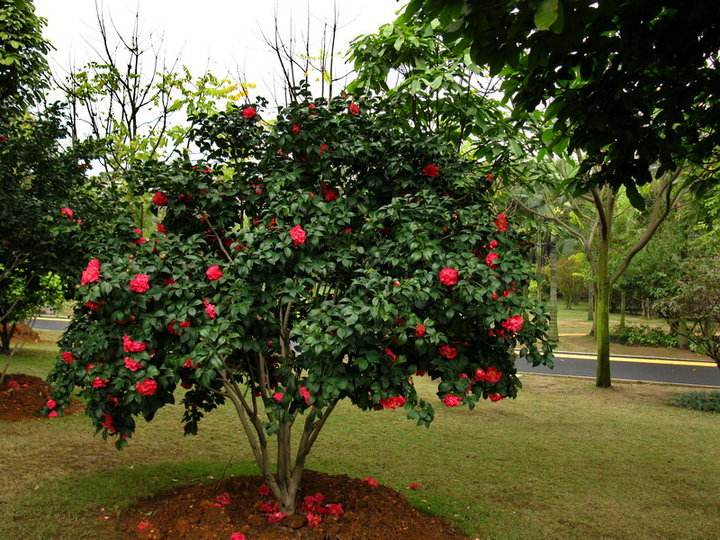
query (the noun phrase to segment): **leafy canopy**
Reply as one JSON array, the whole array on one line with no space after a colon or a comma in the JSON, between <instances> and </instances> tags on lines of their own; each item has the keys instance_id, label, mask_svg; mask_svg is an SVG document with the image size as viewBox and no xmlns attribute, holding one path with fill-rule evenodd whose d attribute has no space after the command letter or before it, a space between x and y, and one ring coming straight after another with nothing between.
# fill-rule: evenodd
<instances>
[{"instance_id":1,"label":"leafy canopy","mask_svg":"<svg viewBox=\"0 0 720 540\"><path fill-rule=\"evenodd\" d=\"M635 186L651 182L650 166L659 165L658 176L686 160L701 162L712 156L720 140L716 126L720 120L720 76L717 65L720 48L720 12L714 2L638 0L584 2L568 0L509 0L502 2L483 0L410 0L403 18L439 19L439 30L460 57L468 49L473 59L504 78L503 89L514 105L517 115L543 105L548 117L554 119L554 130L545 137L551 146L568 136L570 150L582 150L581 186L607 184L617 187L624 184L634 205L643 205Z\"/></svg>"},{"instance_id":2,"label":"leafy canopy","mask_svg":"<svg viewBox=\"0 0 720 540\"><path fill-rule=\"evenodd\" d=\"M117 433L119 446L134 432L137 414L150 420L159 408L173 401L177 384L184 386L185 432L195 433L202 415L225 401L228 387L247 387L253 403L261 401L268 416L264 427L269 434L304 412L312 414L346 398L361 409L405 407L409 417L426 426L433 418L432 406L417 396L411 377L425 372L438 381L438 394L451 406L516 396L520 384L514 366L514 347L521 347L534 364L548 361L550 353L545 337L547 316L523 296L531 271L507 216L490 213L487 194L492 185L441 133L417 129L391 98L368 98L356 104L340 97L329 101L307 99L280 110L273 122L264 122L254 108L231 107L227 112L197 117L192 142L204 154L201 162L150 163L134 170L130 181L152 198L157 229L108 238L106 248L86 270L73 322L61 343L63 352L52 375L59 405L65 404L76 385L87 400L87 413L104 436Z\"/></svg>"}]
</instances>

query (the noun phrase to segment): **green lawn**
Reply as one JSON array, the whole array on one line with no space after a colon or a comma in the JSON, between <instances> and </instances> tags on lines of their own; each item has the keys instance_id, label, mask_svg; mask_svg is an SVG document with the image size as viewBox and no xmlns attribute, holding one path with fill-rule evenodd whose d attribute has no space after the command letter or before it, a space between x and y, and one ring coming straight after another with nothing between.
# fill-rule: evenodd
<instances>
[{"instance_id":1,"label":"green lawn","mask_svg":"<svg viewBox=\"0 0 720 540\"><path fill-rule=\"evenodd\" d=\"M474 411L437 407L436 421L430 429L417 428L398 411L362 413L345 404L328 422L308 466L324 472L375 476L382 482L403 491L416 506L448 518L477 538L720 538L720 463L717 444L720 439L720 415L706 414L667 406L668 398L682 389L654 385L618 384L611 390L596 389L590 381L523 375L525 387L518 400L483 405ZM108 526L119 510L137 498L180 483L255 471L237 422L229 408L213 412L202 425L199 437L187 438L182 435L179 406L163 409L151 426L143 423L128 448L120 453L94 434L85 416L0 424L0 463L4 473L0 491L0 539L109 539ZM52 345L27 347L22 355L11 360L11 372L45 374L51 363ZM416 383L423 394L432 395L431 383L423 378ZM416 480L426 487L415 493L404 486Z\"/></svg>"}]
</instances>

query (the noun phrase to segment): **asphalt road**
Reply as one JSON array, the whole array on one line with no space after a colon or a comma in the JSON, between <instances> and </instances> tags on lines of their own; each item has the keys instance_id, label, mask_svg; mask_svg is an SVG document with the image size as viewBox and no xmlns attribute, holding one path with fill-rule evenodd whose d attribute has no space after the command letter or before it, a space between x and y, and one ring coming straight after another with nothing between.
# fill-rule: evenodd
<instances>
[{"instance_id":1,"label":"asphalt road","mask_svg":"<svg viewBox=\"0 0 720 540\"><path fill-rule=\"evenodd\" d=\"M715 363L690 360L679 360L664 358L621 356L611 356L611 372L613 380L626 380L720 387L720 371ZM552 370L543 366L533 367L523 359L519 359L517 363L518 370L522 372L566 376L578 376L595 377L595 354L555 351L555 366ZM34 325L35 329L63 331L69 322L63 319L42 317L36 320Z\"/></svg>"},{"instance_id":2,"label":"asphalt road","mask_svg":"<svg viewBox=\"0 0 720 540\"><path fill-rule=\"evenodd\" d=\"M680 360L665 358L625 356L613 356L611 358L611 374L613 380L642 381L720 387L720 370L714 362L690 360ZM556 375L595 377L595 355L590 353L579 353L555 351L555 366L552 370L543 366L534 367L523 359L519 359L517 363L518 370L522 372Z\"/></svg>"}]
</instances>

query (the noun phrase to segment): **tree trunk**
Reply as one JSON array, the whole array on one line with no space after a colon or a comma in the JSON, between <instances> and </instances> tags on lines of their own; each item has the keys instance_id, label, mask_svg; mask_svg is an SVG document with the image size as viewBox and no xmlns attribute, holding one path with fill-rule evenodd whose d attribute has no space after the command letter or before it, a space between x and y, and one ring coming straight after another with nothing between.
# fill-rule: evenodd
<instances>
[{"instance_id":1,"label":"tree trunk","mask_svg":"<svg viewBox=\"0 0 720 540\"><path fill-rule=\"evenodd\" d=\"M549 339L557 343L559 337L558 328L558 310L557 287L557 254L555 248L552 241L549 243L550 281L549 299L550 317Z\"/></svg>"},{"instance_id":2,"label":"tree trunk","mask_svg":"<svg viewBox=\"0 0 720 540\"><path fill-rule=\"evenodd\" d=\"M626 309L626 293L624 289L621 289L620 294L620 328L625 328L626 320L625 321Z\"/></svg>"},{"instance_id":3,"label":"tree trunk","mask_svg":"<svg viewBox=\"0 0 720 540\"><path fill-rule=\"evenodd\" d=\"M16 326L14 323L9 325L4 321L0 326L0 353L5 354L9 354L11 350L11 340L15 330Z\"/></svg>"},{"instance_id":4,"label":"tree trunk","mask_svg":"<svg viewBox=\"0 0 720 540\"><path fill-rule=\"evenodd\" d=\"M687 320L683 316L677 320L677 329L676 334L678 338L678 347L682 349L686 349L689 347L688 330Z\"/></svg>"},{"instance_id":5,"label":"tree trunk","mask_svg":"<svg viewBox=\"0 0 720 540\"><path fill-rule=\"evenodd\" d=\"M542 240L543 238L542 233L539 229L537 233L536 252L535 250L536 265L537 297L538 303L542 303L542 287L543 281L542 264L543 244Z\"/></svg>"},{"instance_id":6,"label":"tree trunk","mask_svg":"<svg viewBox=\"0 0 720 540\"><path fill-rule=\"evenodd\" d=\"M594 321L594 286L591 282L588 286L588 302L587 321Z\"/></svg>"},{"instance_id":7,"label":"tree trunk","mask_svg":"<svg viewBox=\"0 0 720 540\"><path fill-rule=\"evenodd\" d=\"M604 223L600 228L597 245L596 291L595 304L595 332L597 356L596 377L596 386L606 388L611 386L611 379L609 341L609 308L611 287L609 269L609 249L611 237L614 202L614 194L609 186L604 186L596 199L598 206L598 211L602 212L604 217Z\"/></svg>"}]
</instances>

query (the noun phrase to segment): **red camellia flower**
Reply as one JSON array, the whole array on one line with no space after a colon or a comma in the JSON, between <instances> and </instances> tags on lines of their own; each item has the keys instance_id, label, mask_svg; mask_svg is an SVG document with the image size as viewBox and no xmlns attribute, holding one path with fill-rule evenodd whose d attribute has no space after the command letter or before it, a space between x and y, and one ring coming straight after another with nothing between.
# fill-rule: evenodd
<instances>
[{"instance_id":1,"label":"red camellia flower","mask_svg":"<svg viewBox=\"0 0 720 540\"><path fill-rule=\"evenodd\" d=\"M515 315L510 317L501 323L502 327L509 332L516 333L521 331L524 325L524 320L522 315Z\"/></svg>"},{"instance_id":2,"label":"red camellia flower","mask_svg":"<svg viewBox=\"0 0 720 540\"><path fill-rule=\"evenodd\" d=\"M326 202L331 202L335 200L339 197L339 191L335 188L331 187L324 183L321 186L321 194Z\"/></svg>"},{"instance_id":3,"label":"red camellia flower","mask_svg":"<svg viewBox=\"0 0 720 540\"><path fill-rule=\"evenodd\" d=\"M278 403L282 403L282 402L284 399L284 393L278 391L278 392L273 393L272 398Z\"/></svg>"},{"instance_id":4,"label":"red camellia flower","mask_svg":"<svg viewBox=\"0 0 720 540\"><path fill-rule=\"evenodd\" d=\"M212 304L207 298L203 300L204 310L209 318L213 320L217 319L217 315L216 306Z\"/></svg>"},{"instance_id":5,"label":"red camellia flower","mask_svg":"<svg viewBox=\"0 0 720 540\"><path fill-rule=\"evenodd\" d=\"M163 279L163 285L166 286L171 286L177 283L177 282L174 278L170 277L167 277Z\"/></svg>"},{"instance_id":6,"label":"red camellia flower","mask_svg":"<svg viewBox=\"0 0 720 540\"><path fill-rule=\"evenodd\" d=\"M496 249L499 244L500 243L496 240L494 239L489 242L487 247L491 250Z\"/></svg>"},{"instance_id":7,"label":"red camellia flower","mask_svg":"<svg viewBox=\"0 0 720 540\"><path fill-rule=\"evenodd\" d=\"M492 402L496 402L501 400L505 397L498 393L493 393L488 396L489 398Z\"/></svg>"},{"instance_id":8,"label":"red camellia flower","mask_svg":"<svg viewBox=\"0 0 720 540\"><path fill-rule=\"evenodd\" d=\"M213 281L218 280L223 277L223 273L219 265L212 265L207 268L206 272L206 276L208 280Z\"/></svg>"},{"instance_id":9,"label":"red camellia flower","mask_svg":"<svg viewBox=\"0 0 720 540\"><path fill-rule=\"evenodd\" d=\"M348 111L354 116L355 116L359 115L361 111L359 106L356 103L352 102L348 105Z\"/></svg>"},{"instance_id":10,"label":"red camellia flower","mask_svg":"<svg viewBox=\"0 0 720 540\"><path fill-rule=\"evenodd\" d=\"M165 225L161 223L158 223L156 226L156 231L160 234L167 234L168 231Z\"/></svg>"},{"instance_id":11,"label":"red camellia flower","mask_svg":"<svg viewBox=\"0 0 720 540\"><path fill-rule=\"evenodd\" d=\"M145 396L151 396L155 394L158 387L157 383L154 379L150 378L146 378L141 381L139 381L135 384L135 388L138 394Z\"/></svg>"},{"instance_id":12,"label":"red camellia flower","mask_svg":"<svg viewBox=\"0 0 720 540\"><path fill-rule=\"evenodd\" d=\"M100 377L95 377L92 382L91 384L92 388L97 389L105 388L108 384L108 380Z\"/></svg>"},{"instance_id":13,"label":"red camellia flower","mask_svg":"<svg viewBox=\"0 0 720 540\"><path fill-rule=\"evenodd\" d=\"M397 356L392 349L386 347L383 352L387 357L391 359L392 362L395 362L397 360Z\"/></svg>"},{"instance_id":14,"label":"red camellia flower","mask_svg":"<svg viewBox=\"0 0 720 540\"><path fill-rule=\"evenodd\" d=\"M267 518L267 522L273 524L281 522L288 515L284 513L279 511L267 515L266 520Z\"/></svg>"},{"instance_id":15,"label":"red camellia flower","mask_svg":"<svg viewBox=\"0 0 720 540\"><path fill-rule=\"evenodd\" d=\"M318 148L319 154L322 156L325 152L329 150L330 146L326 143L321 143Z\"/></svg>"},{"instance_id":16,"label":"red camellia flower","mask_svg":"<svg viewBox=\"0 0 720 540\"><path fill-rule=\"evenodd\" d=\"M319 515L309 512L306 515L306 519L307 523L310 528L315 528L319 526L322 522L322 517Z\"/></svg>"},{"instance_id":17,"label":"red camellia flower","mask_svg":"<svg viewBox=\"0 0 720 540\"><path fill-rule=\"evenodd\" d=\"M440 356L448 360L454 360L458 355L458 350L454 347L445 343L444 345L440 346L439 349Z\"/></svg>"},{"instance_id":18,"label":"red camellia flower","mask_svg":"<svg viewBox=\"0 0 720 540\"><path fill-rule=\"evenodd\" d=\"M379 484L378 480L371 476L369 476L362 479L362 482L372 488L376 488L380 485Z\"/></svg>"},{"instance_id":19,"label":"red camellia flower","mask_svg":"<svg viewBox=\"0 0 720 540\"><path fill-rule=\"evenodd\" d=\"M402 396L393 396L391 397L383 398L379 401L384 410L385 409L392 410L404 406L406 402L406 398Z\"/></svg>"},{"instance_id":20,"label":"red camellia flower","mask_svg":"<svg viewBox=\"0 0 720 540\"><path fill-rule=\"evenodd\" d=\"M495 366L490 366L485 374L484 380L489 383L493 385L500 381L502 374Z\"/></svg>"},{"instance_id":21,"label":"red camellia flower","mask_svg":"<svg viewBox=\"0 0 720 540\"><path fill-rule=\"evenodd\" d=\"M497 268L497 263L500 259L500 255L495 252L491 252L487 254L485 258L485 262L487 266L493 269Z\"/></svg>"},{"instance_id":22,"label":"red camellia flower","mask_svg":"<svg viewBox=\"0 0 720 540\"><path fill-rule=\"evenodd\" d=\"M136 293L143 294L148 291L150 287L149 278L148 274L137 274L130 280L129 285L131 291Z\"/></svg>"},{"instance_id":23,"label":"red camellia flower","mask_svg":"<svg viewBox=\"0 0 720 540\"><path fill-rule=\"evenodd\" d=\"M71 352L64 351L60 353L61 358L64 363L69 365L73 363L75 361L75 357L74 356Z\"/></svg>"},{"instance_id":24,"label":"red camellia flower","mask_svg":"<svg viewBox=\"0 0 720 540\"><path fill-rule=\"evenodd\" d=\"M292 123L291 130L292 134L297 135L301 133L302 129L300 125L296 123L294 123L293 125Z\"/></svg>"},{"instance_id":25,"label":"red camellia flower","mask_svg":"<svg viewBox=\"0 0 720 540\"><path fill-rule=\"evenodd\" d=\"M291 228L289 232L293 244L297 246L302 245L306 242L307 235L306 231L302 227L302 226L298 224Z\"/></svg>"},{"instance_id":26,"label":"red camellia flower","mask_svg":"<svg viewBox=\"0 0 720 540\"><path fill-rule=\"evenodd\" d=\"M138 532L143 532L150 528L151 524L148 520L142 520L137 524L136 528Z\"/></svg>"},{"instance_id":27,"label":"red camellia flower","mask_svg":"<svg viewBox=\"0 0 720 540\"><path fill-rule=\"evenodd\" d=\"M81 281L81 285L87 285L99 281L100 277L101 263L99 259L93 257L88 263L85 270L82 273Z\"/></svg>"},{"instance_id":28,"label":"red camellia flower","mask_svg":"<svg viewBox=\"0 0 720 540\"><path fill-rule=\"evenodd\" d=\"M490 183L494 180L494 176L492 172L485 174L485 176L486 180Z\"/></svg>"},{"instance_id":29,"label":"red camellia flower","mask_svg":"<svg viewBox=\"0 0 720 540\"><path fill-rule=\"evenodd\" d=\"M495 223L496 229L500 232L505 232L509 229L509 224L506 213L501 213L496 216Z\"/></svg>"},{"instance_id":30,"label":"red camellia flower","mask_svg":"<svg viewBox=\"0 0 720 540\"><path fill-rule=\"evenodd\" d=\"M152 200L152 204L159 207L167 206L168 202L168 198L166 194L162 191L158 191L153 194Z\"/></svg>"},{"instance_id":31,"label":"red camellia flower","mask_svg":"<svg viewBox=\"0 0 720 540\"><path fill-rule=\"evenodd\" d=\"M46 407L49 409L55 409L57 405L57 403L55 400L51 399L49 399L46 403Z\"/></svg>"},{"instance_id":32,"label":"red camellia flower","mask_svg":"<svg viewBox=\"0 0 720 540\"><path fill-rule=\"evenodd\" d=\"M327 513L331 515L339 517L344 514L344 510L342 504L338 503L328 503L325 508Z\"/></svg>"},{"instance_id":33,"label":"red camellia flower","mask_svg":"<svg viewBox=\"0 0 720 540\"><path fill-rule=\"evenodd\" d=\"M423 486L422 483L418 482L413 482L409 484L408 483L408 488L412 490L417 490L422 489Z\"/></svg>"},{"instance_id":34,"label":"red camellia flower","mask_svg":"<svg viewBox=\"0 0 720 540\"><path fill-rule=\"evenodd\" d=\"M499 298L499 296L496 291L491 294L491 298L493 301L497 301Z\"/></svg>"},{"instance_id":35,"label":"red camellia flower","mask_svg":"<svg viewBox=\"0 0 720 540\"><path fill-rule=\"evenodd\" d=\"M191 326L191 322L187 320L186 320L179 323L179 326L184 329L188 328Z\"/></svg>"},{"instance_id":36,"label":"red camellia flower","mask_svg":"<svg viewBox=\"0 0 720 540\"><path fill-rule=\"evenodd\" d=\"M223 492L215 497L215 502L214 506L218 507L222 507L227 506L232 502L230 494L227 492Z\"/></svg>"},{"instance_id":37,"label":"red camellia flower","mask_svg":"<svg viewBox=\"0 0 720 540\"><path fill-rule=\"evenodd\" d=\"M88 301L83 304L84 306L92 311L96 311L100 308L100 304L97 303L92 301Z\"/></svg>"},{"instance_id":38,"label":"red camellia flower","mask_svg":"<svg viewBox=\"0 0 720 540\"><path fill-rule=\"evenodd\" d=\"M69 220L72 220L74 217L74 212L71 208L67 207L64 207L60 208L60 214L64 216Z\"/></svg>"},{"instance_id":39,"label":"red camellia flower","mask_svg":"<svg viewBox=\"0 0 720 540\"><path fill-rule=\"evenodd\" d=\"M130 371L135 372L142 368L142 364L138 361L130 357L125 357L124 360L124 367Z\"/></svg>"},{"instance_id":40,"label":"red camellia flower","mask_svg":"<svg viewBox=\"0 0 720 540\"><path fill-rule=\"evenodd\" d=\"M421 338L425 336L426 332L426 328L424 324L420 323L416 325L415 331L415 335L417 338Z\"/></svg>"},{"instance_id":41,"label":"red camellia flower","mask_svg":"<svg viewBox=\"0 0 720 540\"><path fill-rule=\"evenodd\" d=\"M101 423L102 427L104 427L107 431L111 433L115 433L117 431L116 430L114 426L112 415L108 413L103 413L103 420Z\"/></svg>"},{"instance_id":42,"label":"red camellia flower","mask_svg":"<svg viewBox=\"0 0 720 540\"><path fill-rule=\"evenodd\" d=\"M309 103L308 105L308 109L312 111L316 110L317 107L315 103Z\"/></svg>"},{"instance_id":43,"label":"red camellia flower","mask_svg":"<svg viewBox=\"0 0 720 540\"><path fill-rule=\"evenodd\" d=\"M270 487L266 484L262 484L258 489L258 494L261 496L265 497L270 496L272 492Z\"/></svg>"},{"instance_id":44,"label":"red camellia flower","mask_svg":"<svg viewBox=\"0 0 720 540\"><path fill-rule=\"evenodd\" d=\"M458 282L459 273L457 269L450 267L445 267L440 270L438 276L439 280L444 286L449 287L455 286Z\"/></svg>"},{"instance_id":45,"label":"red camellia flower","mask_svg":"<svg viewBox=\"0 0 720 540\"><path fill-rule=\"evenodd\" d=\"M229 540L247 540L247 538L244 533L237 532L233 532L229 538Z\"/></svg>"},{"instance_id":46,"label":"red camellia flower","mask_svg":"<svg viewBox=\"0 0 720 540\"><path fill-rule=\"evenodd\" d=\"M48 412L48 418L55 418L59 416L59 414L56 410L52 410Z\"/></svg>"},{"instance_id":47,"label":"red camellia flower","mask_svg":"<svg viewBox=\"0 0 720 540\"><path fill-rule=\"evenodd\" d=\"M123 336L123 345L124 351L130 353L141 352L145 351L146 347L145 343L138 341L132 340L127 334Z\"/></svg>"},{"instance_id":48,"label":"red camellia flower","mask_svg":"<svg viewBox=\"0 0 720 540\"><path fill-rule=\"evenodd\" d=\"M481 368L477 368L474 375L474 380L477 382L481 382L485 381L486 377L486 371Z\"/></svg>"},{"instance_id":49,"label":"red camellia flower","mask_svg":"<svg viewBox=\"0 0 720 540\"><path fill-rule=\"evenodd\" d=\"M440 168L437 164L433 163L429 163L421 170L422 174L431 178L435 178L439 176L440 172Z\"/></svg>"},{"instance_id":50,"label":"red camellia flower","mask_svg":"<svg viewBox=\"0 0 720 540\"><path fill-rule=\"evenodd\" d=\"M442 402L448 407L456 407L462 404L463 401L462 398L452 394L449 394L442 398Z\"/></svg>"},{"instance_id":51,"label":"red camellia flower","mask_svg":"<svg viewBox=\"0 0 720 540\"><path fill-rule=\"evenodd\" d=\"M183 368L188 369L194 369L194 364L192 359L190 358L189 358L185 360L182 366Z\"/></svg>"},{"instance_id":52,"label":"red camellia flower","mask_svg":"<svg viewBox=\"0 0 720 540\"><path fill-rule=\"evenodd\" d=\"M258 509L263 513L267 514L271 514L279 511L279 505L278 501L263 501L258 504Z\"/></svg>"},{"instance_id":53,"label":"red camellia flower","mask_svg":"<svg viewBox=\"0 0 720 540\"><path fill-rule=\"evenodd\" d=\"M311 400L311 395L308 389L304 385L299 387L298 393L303 399L307 405L309 405Z\"/></svg>"},{"instance_id":54,"label":"red camellia flower","mask_svg":"<svg viewBox=\"0 0 720 540\"><path fill-rule=\"evenodd\" d=\"M249 120L254 118L256 116L257 112L255 108L256 107L248 106L242 109L242 114L244 118Z\"/></svg>"},{"instance_id":55,"label":"red camellia flower","mask_svg":"<svg viewBox=\"0 0 720 540\"><path fill-rule=\"evenodd\" d=\"M9 139L8 135L4 134L0 134L0 143L4 143L8 141Z\"/></svg>"}]
</instances>

